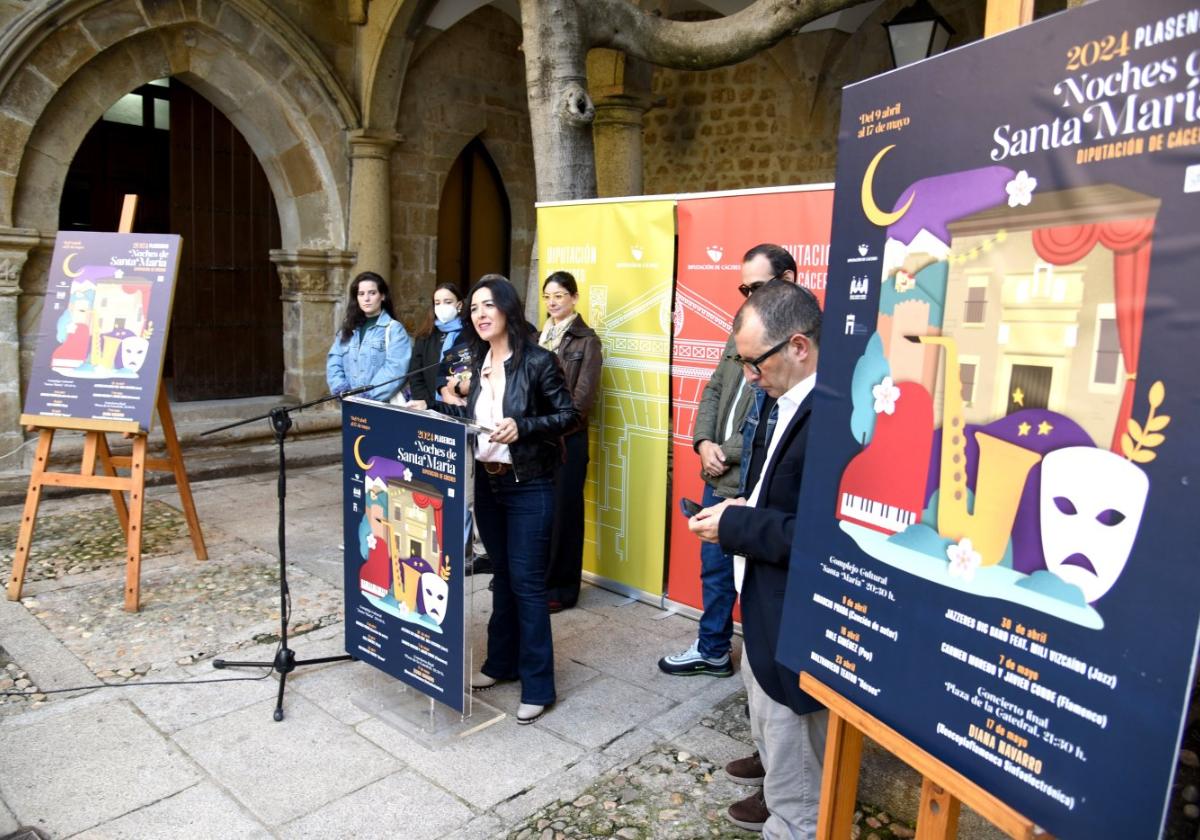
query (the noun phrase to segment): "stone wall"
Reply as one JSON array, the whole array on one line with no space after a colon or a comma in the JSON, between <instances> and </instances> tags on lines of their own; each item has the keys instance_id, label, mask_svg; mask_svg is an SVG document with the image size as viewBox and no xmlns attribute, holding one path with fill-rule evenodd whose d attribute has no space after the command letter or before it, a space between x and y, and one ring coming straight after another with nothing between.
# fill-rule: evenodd
<instances>
[{"instance_id":1,"label":"stone wall","mask_svg":"<svg viewBox=\"0 0 1200 840\"><path fill-rule=\"evenodd\" d=\"M646 115L644 180L646 193L691 192L832 180L836 151L837 94L819 88L810 56L824 54L832 43L845 41L844 35L829 32L798 36L736 66L701 72L655 69L652 86L654 96L666 101Z\"/></svg>"},{"instance_id":2,"label":"stone wall","mask_svg":"<svg viewBox=\"0 0 1200 840\"><path fill-rule=\"evenodd\" d=\"M314 43L347 88L354 89L356 34L357 27L350 23L348 17L348 6L345 0L338 2L314 2L310 0L272 0L271 5L281 14L288 18Z\"/></svg>"},{"instance_id":3,"label":"stone wall","mask_svg":"<svg viewBox=\"0 0 1200 840\"><path fill-rule=\"evenodd\" d=\"M646 194L732 189L833 181L836 163L836 144L842 87L892 68L884 23L911 0L886 0L852 36L833 29L799 34L738 65L702 72L655 69L651 88L661 104L646 115L644 180ZM980 38L985 4L976 0L940 0L935 5L956 31L951 47Z\"/></svg>"},{"instance_id":4,"label":"stone wall","mask_svg":"<svg viewBox=\"0 0 1200 840\"><path fill-rule=\"evenodd\" d=\"M525 90L520 28L508 15L486 6L448 29L414 58L406 78L397 129L403 137L391 158L393 253L392 281L398 316L412 329L424 315L436 280L437 226L441 191L452 165L467 143L478 135L498 167L512 209L511 278L523 295L533 242L535 186L533 158Z\"/></svg>"}]
</instances>

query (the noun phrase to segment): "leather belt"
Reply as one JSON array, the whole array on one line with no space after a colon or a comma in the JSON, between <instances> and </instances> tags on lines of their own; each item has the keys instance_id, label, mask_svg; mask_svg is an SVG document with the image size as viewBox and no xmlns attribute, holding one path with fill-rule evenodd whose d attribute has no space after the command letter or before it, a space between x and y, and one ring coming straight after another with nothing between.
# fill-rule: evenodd
<instances>
[{"instance_id":1,"label":"leather belt","mask_svg":"<svg viewBox=\"0 0 1200 840\"><path fill-rule=\"evenodd\" d=\"M511 463L499 462L493 462L479 461L488 475L501 476L506 474L511 471L512 467Z\"/></svg>"}]
</instances>

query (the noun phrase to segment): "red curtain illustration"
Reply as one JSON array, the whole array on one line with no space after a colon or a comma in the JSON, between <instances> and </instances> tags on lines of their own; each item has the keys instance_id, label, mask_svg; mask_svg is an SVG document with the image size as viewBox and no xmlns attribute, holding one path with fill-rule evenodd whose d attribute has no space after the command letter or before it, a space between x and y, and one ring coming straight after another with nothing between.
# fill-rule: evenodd
<instances>
[{"instance_id":1,"label":"red curtain illustration","mask_svg":"<svg viewBox=\"0 0 1200 840\"><path fill-rule=\"evenodd\" d=\"M1120 408L1110 447L1115 452L1120 453L1120 438L1131 418L1142 332L1151 254L1151 238L1155 223L1154 218L1140 218L1079 225L1061 226L1034 230L1032 239L1037 255L1054 266L1072 264L1082 259L1099 243L1114 253L1115 308L1119 342L1126 369L1124 386Z\"/></svg>"}]
</instances>

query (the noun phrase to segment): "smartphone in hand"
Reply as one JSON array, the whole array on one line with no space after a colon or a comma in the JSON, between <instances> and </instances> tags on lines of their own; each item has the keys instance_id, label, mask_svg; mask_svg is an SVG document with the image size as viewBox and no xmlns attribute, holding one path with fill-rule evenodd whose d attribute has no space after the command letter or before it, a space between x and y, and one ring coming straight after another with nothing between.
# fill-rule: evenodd
<instances>
[{"instance_id":1,"label":"smartphone in hand","mask_svg":"<svg viewBox=\"0 0 1200 840\"><path fill-rule=\"evenodd\" d=\"M680 508L682 513L685 518L690 518L694 515L702 510L702 506L691 499L685 498L681 498L680 503Z\"/></svg>"}]
</instances>

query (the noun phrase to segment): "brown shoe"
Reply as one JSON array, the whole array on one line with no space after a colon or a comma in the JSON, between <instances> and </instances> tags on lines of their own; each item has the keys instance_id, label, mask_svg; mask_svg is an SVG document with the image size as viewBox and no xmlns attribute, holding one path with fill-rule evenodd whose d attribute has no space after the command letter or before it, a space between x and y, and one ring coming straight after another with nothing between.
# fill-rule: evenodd
<instances>
[{"instance_id":1,"label":"brown shoe","mask_svg":"<svg viewBox=\"0 0 1200 840\"><path fill-rule=\"evenodd\" d=\"M765 770L757 750L753 755L729 762L724 769L726 774L731 781L744 785L762 787L765 776Z\"/></svg>"},{"instance_id":2,"label":"brown shoe","mask_svg":"<svg viewBox=\"0 0 1200 840\"><path fill-rule=\"evenodd\" d=\"M726 818L735 825L746 830L761 832L765 823L770 815L765 802L764 794L759 791L750 796L731 805L726 812Z\"/></svg>"}]
</instances>

